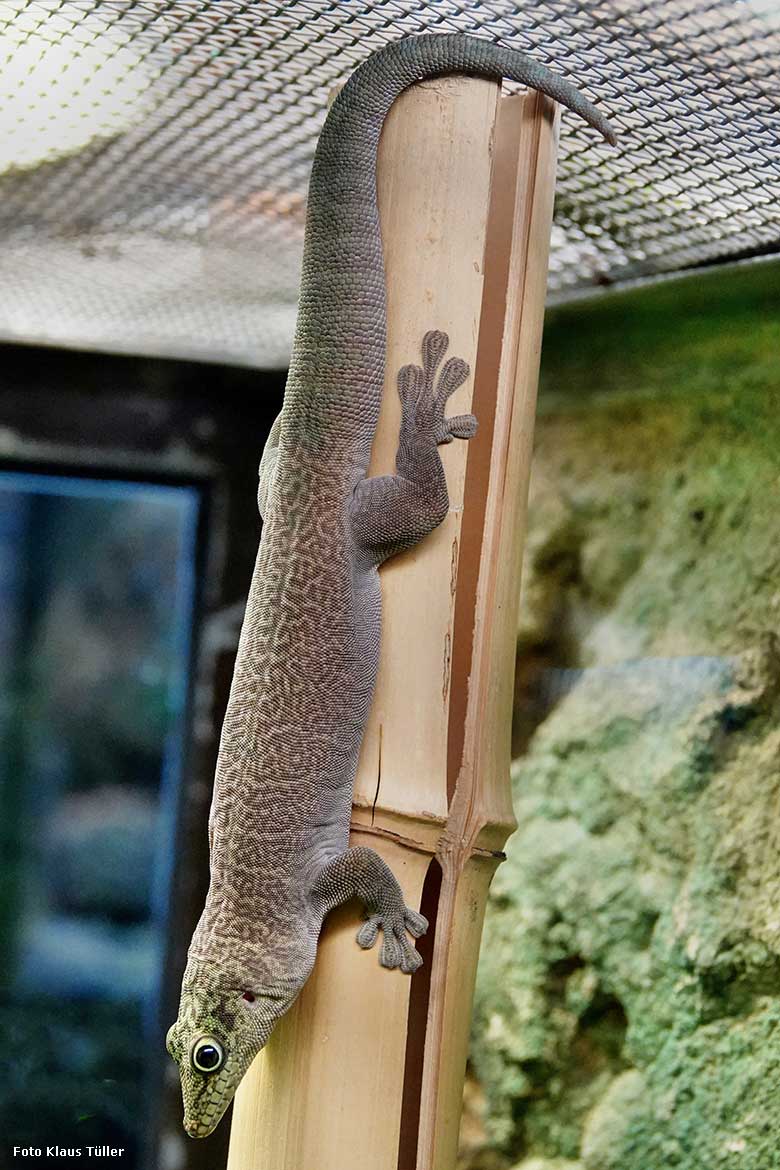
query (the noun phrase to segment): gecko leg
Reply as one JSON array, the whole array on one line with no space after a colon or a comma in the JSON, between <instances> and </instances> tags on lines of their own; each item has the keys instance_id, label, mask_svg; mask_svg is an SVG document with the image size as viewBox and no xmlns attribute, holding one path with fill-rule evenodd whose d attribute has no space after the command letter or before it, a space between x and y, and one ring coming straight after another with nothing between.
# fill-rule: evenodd
<instances>
[{"instance_id":1,"label":"gecko leg","mask_svg":"<svg viewBox=\"0 0 780 1170\"><path fill-rule=\"evenodd\" d=\"M261 517L266 520L270 510L278 451L278 445L281 426L281 412L275 419L268 436L260 461L258 475L258 506Z\"/></svg>"},{"instance_id":2,"label":"gecko leg","mask_svg":"<svg viewBox=\"0 0 780 1170\"><path fill-rule=\"evenodd\" d=\"M407 932L416 938L424 934L428 926L427 919L405 905L401 889L390 868L376 852L366 847L353 847L327 864L319 875L313 891L313 898L325 912L356 896L363 902L367 912L367 919L356 935L359 946L367 949L374 946L380 927L384 933L380 957L380 965L390 968L400 968L403 972L412 973L422 964L422 958L407 937Z\"/></svg>"},{"instance_id":3,"label":"gecko leg","mask_svg":"<svg viewBox=\"0 0 780 1170\"><path fill-rule=\"evenodd\" d=\"M449 507L448 491L438 446L458 438L469 439L476 433L477 423L473 415L445 416L447 400L468 378L469 366L460 358L449 358L443 365L436 382L436 373L449 343L447 334L431 330L422 339L422 366L406 365L398 373L398 384L402 413L395 474L366 478L357 485L352 503L352 527L359 547L370 554L373 563L379 564L396 553L413 546L442 522Z\"/></svg>"}]
</instances>

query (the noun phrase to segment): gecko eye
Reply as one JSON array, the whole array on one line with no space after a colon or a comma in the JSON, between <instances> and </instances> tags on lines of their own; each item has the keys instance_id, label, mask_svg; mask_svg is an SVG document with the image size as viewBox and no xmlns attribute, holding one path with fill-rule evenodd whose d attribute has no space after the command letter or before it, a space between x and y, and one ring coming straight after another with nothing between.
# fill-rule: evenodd
<instances>
[{"instance_id":1,"label":"gecko eye","mask_svg":"<svg viewBox=\"0 0 780 1170\"><path fill-rule=\"evenodd\" d=\"M255 1002L255 997L253 993L247 990L242 993L242 998L250 1004Z\"/></svg>"},{"instance_id":2,"label":"gecko eye","mask_svg":"<svg viewBox=\"0 0 780 1170\"><path fill-rule=\"evenodd\" d=\"M191 1058L193 1066L199 1071L209 1074L218 1071L224 1062L224 1052L221 1045L214 1038L207 1037L199 1040L193 1048Z\"/></svg>"}]
</instances>

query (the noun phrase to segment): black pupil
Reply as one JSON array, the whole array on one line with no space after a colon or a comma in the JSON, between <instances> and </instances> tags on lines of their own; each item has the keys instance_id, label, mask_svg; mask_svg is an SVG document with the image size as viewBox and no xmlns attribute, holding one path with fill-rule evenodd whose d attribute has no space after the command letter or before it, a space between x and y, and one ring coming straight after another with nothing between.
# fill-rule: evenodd
<instances>
[{"instance_id":1,"label":"black pupil","mask_svg":"<svg viewBox=\"0 0 780 1170\"><path fill-rule=\"evenodd\" d=\"M219 1065L221 1057L219 1050L214 1045L208 1044L204 1044L197 1049L196 1056L198 1066L204 1070L209 1071L214 1069Z\"/></svg>"}]
</instances>

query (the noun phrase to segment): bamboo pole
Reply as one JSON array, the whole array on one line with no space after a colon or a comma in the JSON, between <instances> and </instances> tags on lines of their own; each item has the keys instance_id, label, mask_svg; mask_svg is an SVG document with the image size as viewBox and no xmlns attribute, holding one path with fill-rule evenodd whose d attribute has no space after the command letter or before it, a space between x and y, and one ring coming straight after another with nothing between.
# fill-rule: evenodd
<instances>
[{"instance_id":1,"label":"bamboo pole","mask_svg":"<svg viewBox=\"0 0 780 1170\"><path fill-rule=\"evenodd\" d=\"M417 1157L417 1170L451 1170L455 1163L474 983L488 887L506 839L514 829L509 778L517 606L531 459L555 180L558 122L553 104L536 92L520 98L505 98L500 105L492 201L485 260L486 275L474 394L474 410L489 429L469 468L461 570L458 576L454 639L459 651L453 670L453 701L449 714L450 778L455 784L447 824L436 853L443 873L426 1035Z\"/></svg>"},{"instance_id":2,"label":"bamboo pole","mask_svg":"<svg viewBox=\"0 0 780 1170\"><path fill-rule=\"evenodd\" d=\"M379 195L388 282L388 355L386 387L370 473L393 470L400 412L394 378L399 366L418 359L422 333L434 327L450 334L450 353L469 361L475 377L454 396L450 413L467 412L472 395L481 430L471 444L456 442L443 449L452 507L443 525L420 546L383 567L383 658L356 786L352 840L374 847L392 865L410 905L423 908L432 928L419 944L426 966L411 979L380 968L375 951L360 952L353 939L361 918L358 905L344 906L326 921L314 975L247 1075L236 1097L227 1170L453 1170L474 978L487 888L506 838L514 827L508 777L516 602L540 343L554 174L556 128L552 104L538 95L501 99L498 85L479 79L450 78L414 87L399 99L389 117L380 142Z\"/></svg>"}]
</instances>

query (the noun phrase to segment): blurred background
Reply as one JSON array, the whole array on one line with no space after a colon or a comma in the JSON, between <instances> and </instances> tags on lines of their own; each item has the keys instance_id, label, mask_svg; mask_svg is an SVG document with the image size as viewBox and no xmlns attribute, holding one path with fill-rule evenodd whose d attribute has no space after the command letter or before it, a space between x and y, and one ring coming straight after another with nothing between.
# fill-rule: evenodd
<instances>
[{"instance_id":1,"label":"blurred background","mask_svg":"<svg viewBox=\"0 0 780 1170\"><path fill-rule=\"evenodd\" d=\"M553 0L535 5L498 0L291 0L285 3L0 0L0 1052L0 1130L16 1144L123 1145L127 1170L217 1170L225 1164L229 1124L201 1143L183 1137L178 1076L162 1042L175 1013L186 948L207 888L206 823L218 737L260 525L255 506L257 460L281 399L294 317L308 173L328 94L370 50L405 32L467 30L526 49L574 80L613 118L621 138L615 152L564 116L517 663L513 784L520 827L493 884L480 969L461 1141L461 1170L763 1170L780 1165L780 949L777 738L779 577L777 427L780 376L780 140L778 7L769 0Z\"/></svg>"},{"instance_id":2,"label":"blurred background","mask_svg":"<svg viewBox=\"0 0 780 1170\"><path fill-rule=\"evenodd\" d=\"M177 1069L164 1050L164 1033L175 1017L187 945L206 893L208 874L206 827L218 738L260 526L255 504L258 454L282 397L283 374L5 344L0 356L0 802L0 1026L4 1072L0 1094L0 1130L16 1144L109 1145L126 1148L123 1164L134 1168L224 1165L229 1126L200 1144L183 1136Z\"/></svg>"}]
</instances>

